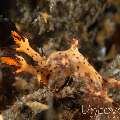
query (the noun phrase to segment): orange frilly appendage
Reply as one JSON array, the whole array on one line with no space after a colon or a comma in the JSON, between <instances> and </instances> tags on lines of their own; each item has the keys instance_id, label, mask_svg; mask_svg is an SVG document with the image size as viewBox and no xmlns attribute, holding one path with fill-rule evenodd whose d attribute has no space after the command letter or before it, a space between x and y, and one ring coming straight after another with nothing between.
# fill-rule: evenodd
<instances>
[{"instance_id":1,"label":"orange frilly appendage","mask_svg":"<svg viewBox=\"0 0 120 120\"><path fill-rule=\"evenodd\" d=\"M17 65L17 61L13 58L9 57L0 57L0 62L10 65L16 66Z\"/></svg>"},{"instance_id":2,"label":"orange frilly appendage","mask_svg":"<svg viewBox=\"0 0 120 120\"><path fill-rule=\"evenodd\" d=\"M25 72L32 73L30 74L37 75L36 69L31 65L27 64L27 63L24 58L20 56L16 56L15 58L9 57L0 57L0 62L4 63L8 65L14 66L16 69L16 73Z\"/></svg>"},{"instance_id":3,"label":"orange frilly appendage","mask_svg":"<svg viewBox=\"0 0 120 120\"><path fill-rule=\"evenodd\" d=\"M18 44L18 47L16 49L17 52L22 52L26 54L32 58L33 60L37 62L39 66L43 66L41 65L45 64L46 61L44 57L40 56L40 54L34 50L32 48L29 43L28 39L19 35L17 32L13 31L12 30L11 34L14 39L14 40L17 46Z\"/></svg>"}]
</instances>

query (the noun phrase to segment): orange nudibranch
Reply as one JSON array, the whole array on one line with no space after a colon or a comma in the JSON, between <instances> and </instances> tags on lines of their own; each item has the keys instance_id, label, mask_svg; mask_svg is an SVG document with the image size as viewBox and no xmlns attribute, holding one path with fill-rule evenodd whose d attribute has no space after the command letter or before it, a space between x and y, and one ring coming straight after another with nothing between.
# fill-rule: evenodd
<instances>
[{"instance_id":1,"label":"orange nudibranch","mask_svg":"<svg viewBox=\"0 0 120 120\"><path fill-rule=\"evenodd\" d=\"M15 58L7 57L0 57L0 61L1 61L9 65L18 66L20 66L19 72L26 71L33 74L33 75L37 76L38 79L40 79L40 81L45 81L54 80L60 78L62 79L63 78L70 76L72 76L78 79L79 79L82 77L89 77L94 85L101 88L103 80L101 75L96 71L92 65L90 65L86 58L79 52L78 47L78 40L74 38L72 39L71 43L71 47L67 50L63 51L59 51L51 54L49 57L45 58L43 57L37 52L32 49L27 38L21 36L17 33L14 31L11 32L13 38L14 38L15 43L20 47L16 48L16 52L22 52L26 54L32 58L33 60L33 61L37 62L37 66L28 65L25 59L21 57L20 56Z\"/></svg>"}]
</instances>

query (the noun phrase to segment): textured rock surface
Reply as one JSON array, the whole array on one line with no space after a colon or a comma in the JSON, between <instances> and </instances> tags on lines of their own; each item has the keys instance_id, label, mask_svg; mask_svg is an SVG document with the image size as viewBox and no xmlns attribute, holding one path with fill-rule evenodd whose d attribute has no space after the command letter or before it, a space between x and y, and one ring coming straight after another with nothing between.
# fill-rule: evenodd
<instances>
[{"instance_id":1,"label":"textured rock surface","mask_svg":"<svg viewBox=\"0 0 120 120\"><path fill-rule=\"evenodd\" d=\"M96 67L99 71L102 67L101 74L104 78L113 77L119 80L119 55L109 66L106 60L110 61L112 57L119 53L120 44L119 43L119 33L120 29L119 25L120 21L119 14L119 0L113 1L115 0L25 0L11 0L11 3L7 0L2 1L4 5L0 4L0 32L5 33L5 34L0 35L0 44L1 42L0 48L6 46L14 48L13 43L11 40L10 34L11 30L15 30L15 26L10 23L7 28L11 28L6 30L2 29L1 28L6 27L8 23L12 20L15 24L19 32L23 34L30 39L30 45L34 48L41 53L46 54L47 57L53 52L61 50L65 50L70 47L71 38L77 37L79 41L79 51L85 55L86 55L90 62L94 63ZM39 91L35 82L36 78L31 77L28 73L27 78L25 73L16 77L12 75L14 70L6 68L5 73L1 67L3 74L2 83L0 87L1 92L0 95L0 104L5 106L1 106L6 110L2 111L2 115L5 120L11 119L12 120L22 120L20 119L27 120L25 119L32 120L46 119L57 120L100 120L120 120L120 108L119 104L120 100L120 91L118 87L113 89L112 87L108 88L109 92L109 96L113 98L114 102L111 103L110 98L106 97L105 91L100 93L96 93L96 89L94 89L94 84L91 84L89 77L85 77L77 79L73 78L66 78L66 84L62 86L58 92L51 90L46 87L40 86ZM14 54L15 52L8 50L0 52L1 56L3 54L7 55L11 53ZM22 54L30 64L34 62L29 58ZM115 52L110 52L110 48L117 48L117 51L111 50ZM61 85L62 81L58 81L58 85ZM83 114L83 110L82 107L84 107L84 111L87 114ZM102 115L98 115L98 112L102 112ZM44 52L40 49L41 46L43 48ZM117 31L114 29L117 25ZM3 41L7 39L7 42L3 42ZM5 23L2 27L1 24ZM105 62L105 66L102 66ZM108 79L104 81L107 82Z\"/></svg>"}]
</instances>

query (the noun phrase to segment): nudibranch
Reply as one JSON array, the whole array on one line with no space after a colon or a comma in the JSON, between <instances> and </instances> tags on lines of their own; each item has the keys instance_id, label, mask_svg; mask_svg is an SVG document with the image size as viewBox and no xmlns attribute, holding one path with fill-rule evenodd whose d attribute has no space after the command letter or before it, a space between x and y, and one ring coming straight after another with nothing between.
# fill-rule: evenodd
<instances>
[{"instance_id":1,"label":"nudibranch","mask_svg":"<svg viewBox=\"0 0 120 120\"><path fill-rule=\"evenodd\" d=\"M58 80L65 81L63 80L67 77L73 77L77 79L87 76L96 87L97 88L102 88L102 84L103 80L101 76L88 61L79 51L78 48L78 40L74 38L72 39L70 48L68 50L55 52L50 55L47 57L43 57L30 46L28 39L18 34L17 32L13 31L11 33L17 46L19 46L16 48L16 52L23 52L32 58L37 64L36 66L30 65L29 65L23 57L17 55L16 58L4 57L0 57L0 60L5 63L11 65L16 66L20 65L19 66L16 71L16 73L25 72L23 71L28 72L37 77L39 83L41 80L43 83L48 84L50 80L55 81L60 81Z\"/></svg>"}]
</instances>

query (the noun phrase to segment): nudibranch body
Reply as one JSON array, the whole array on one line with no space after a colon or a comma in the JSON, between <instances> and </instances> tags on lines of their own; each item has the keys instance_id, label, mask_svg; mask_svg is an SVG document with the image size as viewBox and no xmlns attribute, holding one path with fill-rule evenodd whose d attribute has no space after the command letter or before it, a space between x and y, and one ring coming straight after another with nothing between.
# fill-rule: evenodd
<instances>
[{"instance_id":1,"label":"nudibranch body","mask_svg":"<svg viewBox=\"0 0 120 120\"><path fill-rule=\"evenodd\" d=\"M47 75L47 81L49 77L50 80L54 80L57 76L58 79L61 75L61 79L65 78L69 76L74 77L78 79L83 77L87 77L86 76L90 78L90 80L94 83L96 87L101 88L102 88L102 80L103 82L101 75L96 71L92 65L90 65L86 58L80 53L77 46L78 46L78 40L74 39L73 38L72 43L70 49L69 49L65 51L59 51L50 55L47 60L45 66L48 67L49 71Z\"/></svg>"}]
</instances>

